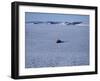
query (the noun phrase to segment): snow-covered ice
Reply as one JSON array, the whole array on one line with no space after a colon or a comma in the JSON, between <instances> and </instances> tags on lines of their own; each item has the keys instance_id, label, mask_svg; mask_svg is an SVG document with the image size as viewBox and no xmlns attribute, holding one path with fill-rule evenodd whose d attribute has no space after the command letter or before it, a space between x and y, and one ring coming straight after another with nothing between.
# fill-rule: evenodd
<instances>
[{"instance_id":1,"label":"snow-covered ice","mask_svg":"<svg viewBox=\"0 0 100 81\"><path fill-rule=\"evenodd\" d=\"M25 24L25 67L28 68L32 68L49 67L53 67L70 66L76 66L85 65L89 65L89 26L85 26L69 25L58 25L42 24L34 25L36 24L28 23L30 24ZM64 43L57 43L55 42L59 39L65 41Z\"/></svg>"}]
</instances>

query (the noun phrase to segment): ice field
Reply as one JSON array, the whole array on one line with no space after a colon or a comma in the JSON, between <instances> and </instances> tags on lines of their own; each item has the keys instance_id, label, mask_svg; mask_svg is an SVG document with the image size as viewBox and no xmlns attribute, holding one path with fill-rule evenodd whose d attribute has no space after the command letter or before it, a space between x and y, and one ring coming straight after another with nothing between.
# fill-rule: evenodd
<instances>
[{"instance_id":1,"label":"ice field","mask_svg":"<svg viewBox=\"0 0 100 81\"><path fill-rule=\"evenodd\" d=\"M39 24L27 23L29 24L25 24L25 68L32 68L49 67L54 67L71 66L76 66L89 65L89 26L85 26L71 25L67 25L53 24L55 25L49 24ZM62 43L57 43L55 42L59 39L65 42Z\"/></svg>"}]
</instances>

